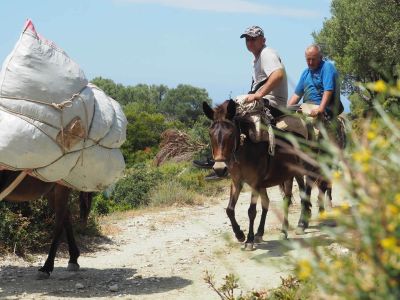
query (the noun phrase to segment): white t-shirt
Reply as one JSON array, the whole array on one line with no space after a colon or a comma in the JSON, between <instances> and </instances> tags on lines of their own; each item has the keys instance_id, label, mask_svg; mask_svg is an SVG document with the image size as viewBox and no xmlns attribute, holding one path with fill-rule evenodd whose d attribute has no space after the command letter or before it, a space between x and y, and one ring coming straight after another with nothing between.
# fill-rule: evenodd
<instances>
[{"instance_id":1,"label":"white t-shirt","mask_svg":"<svg viewBox=\"0 0 400 300\"><path fill-rule=\"evenodd\" d=\"M253 79L252 92L257 85L257 84L268 78L272 72L282 68L285 74L284 77L278 85L268 94L264 98L268 99L272 106L286 107L287 103L288 95L287 78L285 68L277 52L273 49L268 47L264 47L261 52L259 57L253 62Z\"/></svg>"}]
</instances>

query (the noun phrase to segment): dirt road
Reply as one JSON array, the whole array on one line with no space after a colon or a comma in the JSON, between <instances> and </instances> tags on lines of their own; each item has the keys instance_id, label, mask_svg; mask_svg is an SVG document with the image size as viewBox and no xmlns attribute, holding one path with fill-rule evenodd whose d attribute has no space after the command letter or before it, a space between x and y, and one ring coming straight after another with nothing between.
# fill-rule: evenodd
<instances>
[{"instance_id":1,"label":"dirt road","mask_svg":"<svg viewBox=\"0 0 400 300\"><path fill-rule=\"evenodd\" d=\"M164 211L150 211L128 218L109 218L101 224L106 229L108 239L98 249L82 253L79 262L82 270L75 272L66 272L67 257L58 258L55 263L55 269L49 280L35 280L38 265L42 265L45 255L36 257L34 262L29 263L14 257L0 258L0 299L81 299L90 297L94 299L161 299L165 300L180 299L219 299L218 295L209 288L203 279L205 269L214 274L216 281L221 284L225 275L233 273L240 278L239 285L244 292L252 289L276 287L281 283L280 277L289 274L291 268L286 265L289 255L296 255L303 251L307 251L307 247L298 249L279 239L280 217L275 214L281 212L282 199L278 188L273 188L268 191L271 201L263 242L253 251L244 251L242 245L235 240L225 210L228 198L227 194L216 201L203 206L187 207L172 207ZM289 240L308 241L317 239L322 246L333 243L320 233L316 226L312 226L305 235L296 236L292 229L289 233ZM251 195L246 192L241 194L236 213L241 228L247 231L248 222L247 211ZM295 192L294 203L290 209L289 221L292 228L297 224L300 209L299 196ZM315 200L313 200L313 216L317 216ZM258 209L256 223L261 213Z\"/></svg>"}]
</instances>

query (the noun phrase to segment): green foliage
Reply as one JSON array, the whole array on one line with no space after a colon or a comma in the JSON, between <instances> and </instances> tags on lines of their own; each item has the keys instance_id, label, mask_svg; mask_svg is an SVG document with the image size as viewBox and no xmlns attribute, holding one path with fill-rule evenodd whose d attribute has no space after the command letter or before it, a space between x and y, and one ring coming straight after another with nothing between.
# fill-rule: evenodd
<instances>
[{"instance_id":1,"label":"green foliage","mask_svg":"<svg viewBox=\"0 0 400 300\"><path fill-rule=\"evenodd\" d=\"M367 119L360 125L361 133L354 133L352 137L352 147L343 153L331 150L333 161L340 161L340 171L328 171L328 177L334 178L333 185L338 187L347 202L331 211L320 215L322 220L334 218L339 225L335 228L324 230L337 243L335 247L323 248L313 246L309 256L298 260L296 264L296 274L301 279L313 282L321 294L334 295L341 299L400 299L400 194L398 184L400 180L400 161L398 147L400 140L400 125L398 120L390 118L376 100L375 105L379 118ZM400 88L388 86L390 88L400 92ZM328 166L322 165L324 169L329 170Z\"/></svg>"},{"instance_id":2,"label":"green foliage","mask_svg":"<svg viewBox=\"0 0 400 300\"><path fill-rule=\"evenodd\" d=\"M337 67L344 80L341 91L350 94L355 92L359 94L356 102L351 104L352 114L356 117L361 117L373 111L374 92L358 87L356 83L374 82L383 79L393 84L400 74L400 16L399 1L395 0L333 0L331 6L332 17L326 20L321 31L313 33L315 41L323 46L325 54L336 62ZM395 104L398 111L399 97L385 97L383 107Z\"/></svg>"},{"instance_id":3,"label":"green foliage","mask_svg":"<svg viewBox=\"0 0 400 300\"><path fill-rule=\"evenodd\" d=\"M122 151L128 166L129 167L140 161L139 159L147 157L151 154L153 154L160 141L161 134L167 127L163 114L155 113L145 111L140 103L131 103L124 107L124 111L128 121L127 130L127 140L122 146Z\"/></svg>"},{"instance_id":4,"label":"green foliage","mask_svg":"<svg viewBox=\"0 0 400 300\"><path fill-rule=\"evenodd\" d=\"M158 86L154 85L139 84L135 86L125 86L121 84L116 84L113 80L100 77L97 77L91 80L91 82L96 85L103 90L111 97L123 105L131 103L143 103L147 105L153 105L157 106L161 102L168 90L166 86L162 85Z\"/></svg>"},{"instance_id":5,"label":"green foliage","mask_svg":"<svg viewBox=\"0 0 400 300\"><path fill-rule=\"evenodd\" d=\"M163 113L167 114L170 119L177 119L182 122L186 124L191 124L195 122L199 116L203 115L202 106L203 101L205 101L211 105L211 100L208 95L207 91L205 89L201 89L187 85L182 84L177 86L177 88L169 90L162 102L160 108Z\"/></svg>"},{"instance_id":6,"label":"green foliage","mask_svg":"<svg viewBox=\"0 0 400 300\"><path fill-rule=\"evenodd\" d=\"M37 250L41 250L45 248L50 244L52 229L54 222L53 214L48 205L46 200L40 199L30 203L18 203L0 202L0 251L2 247L3 250L14 251L19 254L23 254L27 251Z\"/></svg>"},{"instance_id":7,"label":"green foliage","mask_svg":"<svg viewBox=\"0 0 400 300\"><path fill-rule=\"evenodd\" d=\"M134 168L130 169L125 177L117 182L112 195L113 200L120 205L123 205L130 208L135 208L143 206L147 206L149 203L149 199L148 194L155 186L161 179L161 173L155 168L146 166L145 164L137 164Z\"/></svg>"},{"instance_id":8,"label":"green foliage","mask_svg":"<svg viewBox=\"0 0 400 300\"><path fill-rule=\"evenodd\" d=\"M238 278L233 274L229 274L225 276L223 284L218 288L213 275L206 271L203 279L208 284L210 288L214 290L222 300L295 300L310 299L314 288L307 283L300 284L299 280L292 276L285 278L281 278L282 282L280 287L271 290L251 291L245 294L239 290Z\"/></svg>"},{"instance_id":9,"label":"green foliage","mask_svg":"<svg viewBox=\"0 0 400 300\"><path fill-rule=\"evenodd\" d=\"M173 179L171 180L163 181L158 184L149 196L150 200L150 205L160 207L160 206L181 205L190 205L197 204L202 202L202 197L191 190L182 185L179 180Z\"/></svg>"}]
</instances>

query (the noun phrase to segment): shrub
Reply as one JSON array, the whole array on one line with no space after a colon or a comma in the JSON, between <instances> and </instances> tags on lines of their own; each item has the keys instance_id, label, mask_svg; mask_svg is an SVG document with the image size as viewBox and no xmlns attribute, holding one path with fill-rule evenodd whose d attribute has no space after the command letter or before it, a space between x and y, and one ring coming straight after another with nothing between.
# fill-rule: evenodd
<instances>
[{"instance_id":1,"label":"shrub","mask_svg":"<svg viewBox=\"0 0 400 300\"><path fill-rule=\"evenodd\" d=\"M336 154L336 160L340 162L341 171L331 171L329 176L334 179L334 185L339 186L348 202L322 215L321 219L334 217L339 224L336 228L324 230L337 242L337 247L321 248L313 247L310 256L296 261L296 271L298 278L315 283L320 293L346 299L400 299L400 194L399 190L400 174L400 157L398 147L400 143L400 127L398 121L389 117L380 105L376 103L375 108L380 117L370 120L365 120L361 127L362 131L352 135L353 144L351 149L343 153L332 151L332 155ZM400 86L396 92L400 92Z\"/></svg>"},{"instance_id":2,"label":"shrub","mask_svg":"<svg viewBox=\"0 0 400 300\"><path fill-rule=\"evenodd\" d=\"M54 222L54 216L45 199L39 199L39 200L27 203L18 203L0 202L0 247L4 250L11 251L23 255L27 251L32 251L41 250L47 247L51 241L51 235Z\"/></svg>"},{"instance_id":3,"label":"shrub","mask_svg":"<svg viewBox=\"0 0 400 300\"><path fill-rule=\"evenodd\" d=\"M133 168L128 171L126 176L122 179L118 181L112 194L112 197L117 204L131 208L135 208L148 205L149 203L149 199L148 194L151 189L155 187L159 180L161 180L161 174L156 168L148 166L144 164L136 164Z\"/></svg>"},{"instance_id":4,"label":"shrub","mask_svg":"<svg viewBox=\"0 0 400 300\"><path fill-rule=\"evenodd\" d=\"M174 204L181 205L189 204L190 205L202 202L202 197L194 192L184 187L180 182L175 179L165 181L159 184L150 195L150 205L155 206L166 206Z\"/></svg>"}]
</instances>

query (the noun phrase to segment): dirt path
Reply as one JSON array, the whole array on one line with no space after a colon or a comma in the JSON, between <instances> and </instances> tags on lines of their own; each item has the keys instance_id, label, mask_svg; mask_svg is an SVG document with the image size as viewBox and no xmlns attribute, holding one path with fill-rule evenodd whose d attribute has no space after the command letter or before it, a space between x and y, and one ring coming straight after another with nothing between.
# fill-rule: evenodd
<instances>
[{"instance_id":1,"label":"dirt path","mask_svg":"<svg viewBox=\"0 0 400 300\"><path fill-rule=\"evenodd\" d=\"M297 250L278 239L281 222L276 212L281 213L281 196L278 188L268 190L271 201L263 243L258 244L255 251L243 251L241 244L235 241L225 210L227 204L228 194L212 204L192 207L176 207L160 212L149 212L129 218L108 220L103 224L109 233L109 243L103 244L99 250L82 254L79 260L81 267L80 272L67 272L65 268L67 264L67 258L56 259L54 271L49 279L40 281L35 279L38 266L42 264L46 256L36 257L37 261L30 264L14 257L0 258L0 299L77 299L90 297L96 299L114 298L123 299L219 299L218 295L209 288L203 279L205 269L214 274L219 284L225 275L233 273L240 278L239 285L243 291L260 288L276 287L281 283L280 276L286 276L290 270L286 263L287 257L305 249ZM250 193L241 193L236 213L241 228L247 231L248 222L247 211L250 199ZM289 234L289 240L304 241L318 239L321 245L328 245L332 242L320 235L318 228L311 226L306 235L296 236L292 229ZM298 194L294 195L295 204L291 206L289 221L292 228L297 224L300 207ZM316 216L316 207L314 199L313 216ZM258 209L256 223L261 213Z\"/></svg>"}]
</instances>

